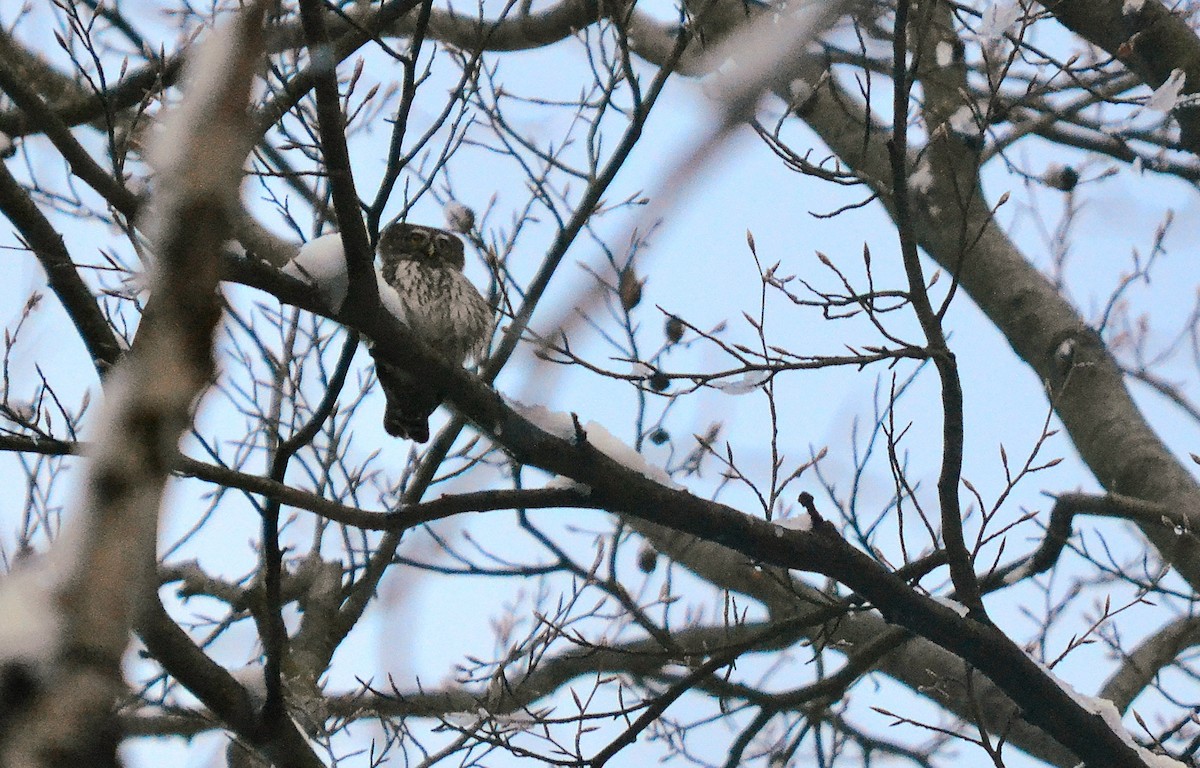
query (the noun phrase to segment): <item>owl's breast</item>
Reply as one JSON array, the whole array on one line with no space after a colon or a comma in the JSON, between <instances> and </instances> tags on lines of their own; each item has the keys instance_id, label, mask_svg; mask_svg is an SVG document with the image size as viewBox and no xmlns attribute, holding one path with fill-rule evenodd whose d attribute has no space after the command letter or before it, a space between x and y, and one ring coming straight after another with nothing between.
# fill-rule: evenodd
<instances>
[{"instance_id":1,"label":"owl's breast","mask_svg":"<svg viewBox=\"0 0 1200 768\"><path fill-rule=\"evenodd\" d=\"M491 334L491 311L483 297L462 273L453 269L430 267L411 261L397 263L393 273L384 272L384 277L396 290L405 306L410 327L452 363L461 364L467 356L478 357L486 346Z\"/></svg>"}]
</instances>

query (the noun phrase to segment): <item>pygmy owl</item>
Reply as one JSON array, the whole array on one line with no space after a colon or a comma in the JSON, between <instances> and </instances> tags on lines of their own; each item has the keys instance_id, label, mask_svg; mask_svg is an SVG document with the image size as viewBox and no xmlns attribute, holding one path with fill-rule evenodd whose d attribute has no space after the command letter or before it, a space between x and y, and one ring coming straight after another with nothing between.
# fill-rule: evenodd
<instances>
[{"instance_id":1,"label":"pygmy owl","mask_svg":"<svg viewBox=\"0 0 1200 768\"><path fill-rule=\"evenodd\" d=\"M491 335L492 325L490 307L462 272L464 264L464 246L457 236L439 229L399 222L386 227L382 233L377 248L383 280L397 292L403 306L406 324L451 365L462 365L468 356L479 360ZM377 375L386 398L384 428L391 435L422 443L429 439L428 417L443 400L444 393L431 386L419 373L401 369L375 356Z\"/></svg>"}]
</instances>

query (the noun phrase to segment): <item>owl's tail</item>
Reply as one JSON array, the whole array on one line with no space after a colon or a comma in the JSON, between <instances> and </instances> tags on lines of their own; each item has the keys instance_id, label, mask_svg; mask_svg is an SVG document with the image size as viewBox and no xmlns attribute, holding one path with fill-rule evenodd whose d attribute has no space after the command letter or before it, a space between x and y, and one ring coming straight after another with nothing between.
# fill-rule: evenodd
<instances>
[{"instance_id":1,"label":"owl's tail","mask_svg":"<svg viewBox=\"0 0 1200 768\"><path fill-rule=\"evenodd\" d=\"M442 395L421 382L409 372L376 357L372 349L372 355L375 359L377 376L386 399L383 426L389 435L423 444L430 438L428 418L443 400Z\"/></svg>"}]
</instances>

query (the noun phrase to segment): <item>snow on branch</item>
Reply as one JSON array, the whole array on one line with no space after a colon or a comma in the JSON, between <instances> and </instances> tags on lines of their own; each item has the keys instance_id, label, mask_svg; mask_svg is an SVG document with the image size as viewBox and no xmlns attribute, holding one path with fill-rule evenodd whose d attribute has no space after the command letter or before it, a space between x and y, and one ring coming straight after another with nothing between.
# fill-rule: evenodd
<instances>
[{"instance_id":1,"label":"snow on branch","mask_svg":"<svg viewBox=\"0 0 1200 768\"><path fill-rule=\"evenodd\" d=\"M304 245L282 268L283 273L314 286L330 310L335 314L341 311L348 293L349 285L349 273L343 240L341 232L333 232L315 238ZM375 275L379 298L385 309L406 325L410 325L407 308L397 291L383 279L376 264Z\"/></svg>"},{"instance_id":2,"label":"snow on branch","mask_svg":"<svg viewBox=\"0 0 1200 768\"><path fill-rule=\"evenodd\" d=\"M684 486L674 481L663 468L650 464L641 453L614 435L600 423L593 421L581 424L575 414L553 411L539 405L528 405L506 398L506 403L517 413L543 432L563 440L576 441L584 440L609 458L627 468L665 487L677 490L684 490Z\"/></svg>"},{"instance_id":3,"label":"snow on branch","mask_svg":"<svg viewBox=\"0 0 1200 768\"><path fill-rule=\"evenodd\" d=\"M312 239L302 247L296 255L283 266L282 272L314 286L330 309L335 313L339 312L346 297L349 283L345 252L340 233L335 232Z\"/></svg>"},{"instance_id":4,"label":"snow on branch","mask_svg":"<svg viewBox=\"0 0 1200 768\"><path fill-rule=\"evenodd\" d=\"M1137 743L1122 722L1122 715L1112 701L1105 698L1088 696L1080 693L1070 684L1055 674L1049 667L1034 660L1046 675L1087 712L1101 719L1110 730L1150 768L1185 768L1185 764L1165 755L1154 753Z\"/></svg>"}]
</instances>

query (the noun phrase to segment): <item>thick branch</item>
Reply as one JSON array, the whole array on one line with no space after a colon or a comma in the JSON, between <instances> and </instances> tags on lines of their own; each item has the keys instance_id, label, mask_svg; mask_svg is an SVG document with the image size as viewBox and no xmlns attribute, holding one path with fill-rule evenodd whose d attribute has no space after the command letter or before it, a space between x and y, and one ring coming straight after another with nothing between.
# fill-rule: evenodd
<instances>
[{"instance_id":1,"label":"thick branch","mask_svg":"<svg viewBox=\"0 0 1200 768\"><path fill-rule=\"evenodd\" d=\"M62 238L6 167L0 164L0 210L18 230L28 247L34 252L46 273L49 286L59 299L87 348L98 371L102 373L116 363L121 353L121 348L93 293L80 276Z\"/></svg>"},{"instance_id":2,"label":"thick branch","mask_svg":"<svg viewBox=\"0 0 1200 768\"><path fill-rule=\"evenodd\" d=\"M1164 668L1174 663L1182 652L1200 643L1200 617L1188 616L1178 619L1149 636L1131 652L1125 655L1120 668L1104 685L1099 695L1103 698L1109 699L1120 712L1125 712L1135 698L1147 688Z\"/></svg>"},{"instance_id":3,"label":"thick branch","mask_svg":"<svg viewBox=\"0 0 1200 768\"><path fill-rule=\"evenodd\" d=\"M59 120L70 127L95 120L109 111L116 112L138 105L149 95L175 83L182 68L183 56L176 56L164 61L154 61L129 73L102 93L88 93L72 79L62 74L27 50L6 33L0 30L0 58L16 68L20 77L47 101ZM0 131L11 136L21 136L43 130L23 109L0 111Z\"/></svg>"},{"instance_id":4,"label":"thick branch","mask_svg":"<svg viewBox=\"0 0 1200 768\"><path fill-rule=\"evenodd\" d=\"M12 66L0 59L0 87L29 118L32 124L49 138L69 165L73 174L83 180L120 212L130 219L135 215L138 203L136 196L127 189L112 175L99 166L73 136L67 124L49 107Z\"/></svg>"},{"instance_id":5,"label":"thick branch","mask_svg":"<svg viewBox=\"0 0 1200 768\"><path fill-rule=\"evenodd\" d=\"M208 384L213 371L212 334L221 311L217 297L219 253L230 232L243 161L249 149L245 111L261 51L253 42L260 38L264 6L240 15L226 32L214 36L207 66L165 130L171 144L159 154L160 188L154 204L158 217L152 243L160 262L153 288L157 307L143 319L135 346L112 377L100 443L95 443L72 530L57 541L54 554L64 565L65 575L56 595L64 624L52 674L31 698L19 721L5 724L2 762L7 765L115 765L117 740L113 706L122 689L121 664L131 628L149 605L156 604L155 552L159 507L177 442L189 419L192 401ZM214 150L209 132L229 139ZM4 170L5 186L16 185Z\"/></svg>"},{"instance_id":6,"label":"thick branch","mask_svg":"<svg viewBox=\"0 0 1200 768\"><path fill-rule=\"evenodd\" d=\"M318 0L301 0L300 7L311 64L317 107L317 119L326 176L333 200L349 274L349 303L351 307L375 307L378 301L371 246L361 214L361 204L356 189L345 134L345 120L342 114L336 69L337 63L324 22L324 4Z\"/></svg>"},{"instance_id":7,"label":"thick branch","mask_svg":"<svg viewBox=\"0 0 1200 768\"><path fill-rule=\"evenodd\" d=\"M1200 93L1200 40L1184 14L1170 10L1156 0L1147 0L1137 5L1137 10L1127 14L1124 8L1134 5L1120 0L1045 0L1041 4L1064 26L1121 61L1153 88L1162 85L1176 68L1184 70L1186 77L1183 93ZM1175 112L1181 127L1181 145L1195 154L1200 154L1200 109L1186 108Z\"/></svg>"}]
</instances>

